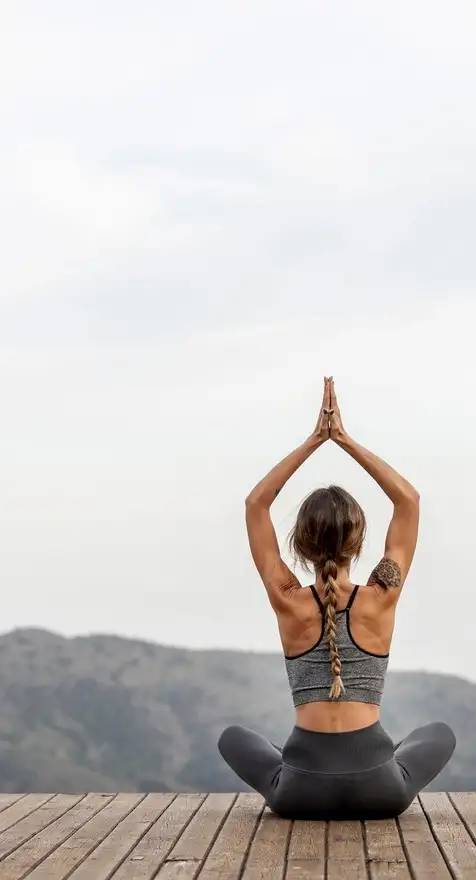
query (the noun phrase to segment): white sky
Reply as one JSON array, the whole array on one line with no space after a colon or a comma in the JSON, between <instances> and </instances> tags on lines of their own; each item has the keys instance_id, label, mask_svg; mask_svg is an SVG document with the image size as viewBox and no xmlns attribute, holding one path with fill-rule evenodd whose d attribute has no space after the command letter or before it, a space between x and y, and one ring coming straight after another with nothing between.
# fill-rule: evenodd
<instances>
[{"instance_id":1,"label":"white sky","mask_svg":"<svg viewBox=\"0 0 476 880\"><path fill-rule=\"evenodd\" d=\"M323 373L334 374L348 431L414 480L422 495L421 542L399 613L391 666L454 672L476 679L473 557L476 480L475 335L476 121L475 5L471 2L351 0L224 2L91 0L69 5L60 0L3 0L0 40L0 576L3 587L2 631L18 626L42 626L68 634L104 631L188 646L278 649L277 628L248 555L242 501L256 480L309 433L316 417ZM275 523L284 539L301 498L316 485L338 481L355 493L369 516L369 543L356 577L364 578L381 553L390 507L371 480L331 444L309 461L276 502Z\"/></svg>"}]
</instances>

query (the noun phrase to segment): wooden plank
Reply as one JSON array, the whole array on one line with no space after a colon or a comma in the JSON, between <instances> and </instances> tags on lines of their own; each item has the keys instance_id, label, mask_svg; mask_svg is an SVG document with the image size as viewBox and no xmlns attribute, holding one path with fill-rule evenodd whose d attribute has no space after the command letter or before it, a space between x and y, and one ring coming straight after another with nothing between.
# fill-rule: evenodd
<instances>
[{"instance_id":1,"label":"wooden plank","mask_svg":"<svg viewBox=\"0 0 476 880\"><path fill-rule=\"evenodd\" d=\"M295 820L292 826L287 863L285 880L291 880L295 877L299 880L324 880L325 876L326 832L326 822Z\"/></svg>"},{"instance_id":2,"label":"wooden plank","mask_svg":"<svg viewBox=\"0 0 476 880\"><path fill-rule=\"evenodd\" d=\"M191 794L167 795L162 796L165 808L146 834L138 843L130 853L114 875L114 880L149 880L154 877L168 854L175 844L184 827L196 812L205 799L205 794ZM170 799L167 805L165 798Z\"/></svg>"},{"instance_id":3,"label":"wooden plank","mask_svg":"<svg viewBox=\"0 0 476 880\"><path fill-rule=\"evenodd\" d=\"M173 880L266 880L312 880L324 880L326 846L328 851L327 880L364 880L369 869L371 880L437 880L476 878L476 792L444 794L424 792L397 821L360 822L330 822L326 829L325 823L281 820L264 807L261 796L253 794L196 794L106 795L0 794L0 880L68 880Z\"/></svg>"},{"instance_id":4,"label":"wooden plank","mask_svg":"<svg viewBox=\"0 0 476 880\"><path fill-rule=\"evenodd\" d=\"M204 858L216 833L223 823L237 796L233 794L209 794L192 820L186 827L170 854L167 860L185 860L196 859L200 860Z\"/></svg>"},{"instance_id":5,"label":"wooden plank","mask_svg":"<svg viewBox=\"0 0 476 880\"><path fill-rule=\"evenodd\" d=\"M266 807L261 818L257 829L245 864L245 868L242 876L243 880L283 880L288 843L291 829L291 821L278 818Z\"/></svg>"},{"instance_id":6,"label":"wooden plank","mask_svg":"<svg viewBox=\"0 0 476 880\"><path fill-rule=\"evenodd\" d=\"M3 860L0 871L2 880L19 880L41 863L49 853L56 849L63 841L69 837L112 799L113 795L95 794L89 794L67 812L31 838Z\"/></svg>"},{"instance_id":7,"label":"wooden plank","mask_svg":"<svg viewBox=\"0 0 476 880\"><path fill-rule=\"evenodd\" d=\"M416 880L449 880L451 875L439 850L425 815L418 800L415 800L410 806L397 820L402 836L407 858Z\"/></svg>"},{"instance_id":8,"label":"wooden plank","mask_svg":"<svg viewBox=\"0 0 476 880\"><path fill-rule=\"evenodd\" d=\"M16 794L10 793L12 794L0 794L0 812L1 812L18 801L26 795L22 794Z\"/></svg>"},{"instance_id":9,"label":"wooden plank","mask_svg":"<svg viewBox=\"0 0 476 880\"><path fill-rule=\"evenodd\" d=\"M411 875L403 848L401 843L399 831L396 821L392 820L366 821L364 825L364 842L366 846L368 863L371 880L411 880Z\"/></svg>"},{"instance_id":10,"label":"wooden plank","mask_svg":"<svg viewBox=\"0 0 476 880\"><path fill-rule=\"evenodd\" d=\"M0 833L11 827L26 816L35 811L37 808L53 798L53 794L27 794L3 810L0 814Z\"/></svg>"},{"instance_id":11,"label":"wooden plank","mask_svg":"<svg viewBox=\"0 0 476 880\"><path fill-rule=\"evenodd\" d=\"M264 800L260 795L252 793L241 793L234 804L209 853L200 872L200 880L239 880L244 860L252 840L264 807Z\"/></svg>"},{"instance_id":12,"label":"wooden plank","mask_svg":"<svg viewBox=\"0 0 476 880\"><path fill-rule=\"evenodd\" d=\"M449 793L450 800L461 817L467 828L474 842L476 839L476 793L472 792Z\"/></svg>"},{"instance_id":13,"label":"wooden plank","mask_svg":"<svg viewBox=\"0 0 476 880\"><path fill-rule=\"evenodd\" d=\"M52 798L47 800L31 813L0 834L0 860L4 859L28 840L53 822L82 800L85 795L66 795L60 794L55 796L38 796Z\"/></svg>"},{"instance_id":14,"label":"wooden plank","mask_svg":"<svg viewBox=\"0 0 476 880\"><path fill-rule=\"evenodd\" d=\"M434 835L443 851L444 857L451 871L458 877L471 877L476 871L476 846L469 835L446 794L429 792L421 794L419 798Z\"/></svg>"},{"instance_id":15,"label":"wooden plank","mask_svg":"<svg viewBox=\"0 0 476 880\"><path fill-rule=\"evenodd\" d=\"M189 860L177 861L164 863L157 876L161 880L194 880L198 875L201 863L199 861Z\"/></svg>"},{"instance_id":16,"label":"wooden plank","mask_svg":"<svg viewBox=\"0 0 476 880\"><path fill-rule=\"evenodd\" d=\"M77 880L108 880L132 851L137 842L146 834L163 810L162 794L143 795L137 805L107 836L73 872L70 876Z\"/></svg>"},{"instance_id":17,"label":"wooden plank","mask_svg":"<svg viewBox=\"0 0 476 880\"><path fill-rule=\"evenodd\" d=\"M62 880L70 876L71 872L85 859L135 806L139 803L143 796L139 794L126 793L111 796L111 800L105 804L102 810L91 818L56 849L27 876L33 880Z\"/></svg>"},{"instance_id":18,"label":"wooden plank","mask_svg":"<svg viewBox=\"0 0 476 880\"><path fill-rule=\"evenodd\" d=\"M334 821L329 823L328 840L328 871L327 876L328 880L367 880L363 835L361 823L356 821Z\"/></svg>"},{"instance_id":19,"label":"wooden plank","mask_svg":"<svg viewBox=\"0 0 476 880\"><path fill-rule=\"evenodd\" d=\"M157 876L161 880L174 880L179 877L184 880L190 880L197 876L200 867L237 796L236 794L209 794L191 821L185 828L160 870Z\"/></svg>"}]
</instances>

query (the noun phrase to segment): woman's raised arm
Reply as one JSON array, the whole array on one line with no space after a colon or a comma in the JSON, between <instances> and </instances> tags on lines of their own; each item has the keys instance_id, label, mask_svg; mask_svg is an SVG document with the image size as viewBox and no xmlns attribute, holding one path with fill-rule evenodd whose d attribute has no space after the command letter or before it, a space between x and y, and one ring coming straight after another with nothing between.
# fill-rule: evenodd
<instances>
[{"instance_id":1,"label":"woman's raised arm","mask_svg":"<svg viewBox=\"0 0 476 880\"><path fill-rule=\"evenodd\" d=\"M257 569L266 588L272 606L276 611L281 608L293 590L300 588L299 581L281 558L275 530L270 515L270 506L289 479L297 470L330 436L329 410L330 406L330 380L325 377L324 382L324 391L321 409L316 425L312 433L303 443L280 462L255 486L246 499L246 523L251 553Z\"/></svg>"},{"instance_id":2,"label":"woman's raised arm","mask_svg":"<svg viewBox=\"0 0 476 880\"><path fill-rule=\"evenodd\" d=\"M330 437L359 464L363 467L378 484L393 504L394 508L393 514L388 530L385 543L384 556L373 570L369 578L369 584L377 584L387 590L392 590L392 594L396 597L401 589L411 567L417 543L419 522L419 494L415 488L393 468L379 457L360 445L349 436L343 427L333 381L330 380Z\"/></svg>"}]
</instances>

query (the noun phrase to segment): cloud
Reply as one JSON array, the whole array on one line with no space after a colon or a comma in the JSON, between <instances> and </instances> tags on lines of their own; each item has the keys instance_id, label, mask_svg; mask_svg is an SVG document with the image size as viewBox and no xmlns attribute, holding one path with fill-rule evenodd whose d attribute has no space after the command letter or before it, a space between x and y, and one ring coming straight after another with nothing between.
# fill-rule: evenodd
<instances>
[{"instance_id":1,"label":"cloud","mask_svg":"<svg viewBox=\"0 0 476 880\"><path fill-rule=\"evenodd\" d=\"M186 2L166 11L140 1L132 13L127 4L82 4L79 11L50 0L41 10L30 3L7 4L1 79L6 107L0 228L11 251L0 285L9 297L75 287L75 278L91 268L120 287L125 248L133 271L160 286L160 261L169 262L163 252L170 247L182 262L196 246L209 249L212 267L234 259L253 260L253 270L273 278L273 266L288 257L309 262L319 250L315 273L336 277L345 263L362 276L390 264L392 271L404 271L406 258L412 275L432 272L428 244L435 231L421 220L429 204L438 236L437 252L450 233L447 204L451 204L451 226L458 237L472 219L463 203L475 185L472 157L476 144L470 123L475 74L474 64L455 64L454 47L464 52L473 11L469 3L456 3L451 11L422 2L384 11L375 1L336 10L329 4L303 3L293 10L284 2L258 8L249 3L226 11L213 0L197 8ZM475 271L467 246L451 252L445 275ZM434 38L439 49L421 60L421 49ZM28 269L15 241L31 256ZM409 231L416 246L404 250ZM90 290L94 281L85 277L82 287Z\"/></svg>"},{"instance_id":2,"label":"cloud","mask_svg":"<svg viewBox=\"0 0 476 880\"><path fill-rule=\"evenodd\" d=\"M471 566L475 373L473 361L475 257L471 235L475 219L473 5L405 1L392 8L372 0L360 3L224 3L181 0L172 5L85 0L80 5L22 0L5 4L0 61L2 132L0 187L0 384L2 392L1 476L2 576L10 591L3 626L30 622L72 632L103 629L192 644L277 648L277 632L247 553L241 499L252 483L311 428L323 372L335 373L351 430L417 482L425 502L422 538L395 642L395 663L476 672L463 619L457 634L447 634L448 580ZM283 537L301 496L317 481L341 480L364 501L372 526L362 572L380 551L389 510L379 491L353 463L326 450L298 475L275 509L279 534ZM471 584L458 580L459 602L471 608ZM432 627L420 641L416 627L430 609Z\"/></svg>"}]
</instances>

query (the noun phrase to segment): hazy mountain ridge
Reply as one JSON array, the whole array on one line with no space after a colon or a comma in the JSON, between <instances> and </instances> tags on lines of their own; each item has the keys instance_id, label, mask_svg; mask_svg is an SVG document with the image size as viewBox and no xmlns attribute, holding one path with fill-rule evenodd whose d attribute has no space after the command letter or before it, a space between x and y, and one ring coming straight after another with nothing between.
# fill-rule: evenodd
<instances>
[{"instance_id":1,"label":"hazy mountain ridge","mask_svg":"<svg viewBox=\"0 0 476 880\"><path fill-rule=\"evenodd\" d=\"M0 636L0 791L142 790L239 790L239 782L223 763L215 745L222 728L231 723L242 723L263 733L277 742L284 742L293 722L293 711L282 657L278 654L256 654L231 651L198 651L167 647L114 636L62 637L44 630L22 629ZM415 672L389 673L382 711L383 723L394 738L399 738L414 727L434 719L450 722L458 738L457 750L448 767L435 782L434 788L453 790L476 790L476 684L454 676Z\"/></svg>"}]
</instances>

